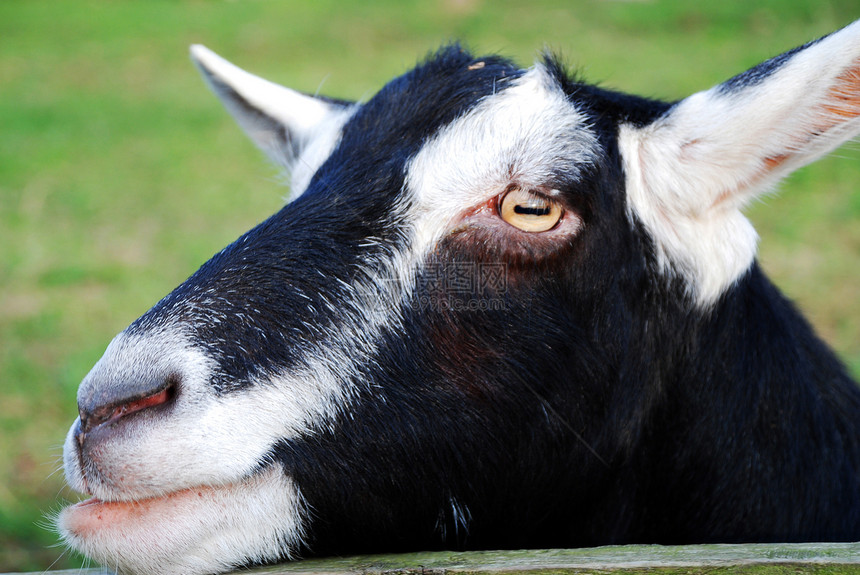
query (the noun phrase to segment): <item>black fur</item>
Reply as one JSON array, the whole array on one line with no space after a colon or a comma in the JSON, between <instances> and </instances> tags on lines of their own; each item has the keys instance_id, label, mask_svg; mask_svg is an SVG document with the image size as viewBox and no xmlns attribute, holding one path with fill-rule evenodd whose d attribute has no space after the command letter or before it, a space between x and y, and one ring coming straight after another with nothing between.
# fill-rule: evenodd
<instances>
[{"instance_id":1,"label":"black fur","mask_svg":"<svg viewBox=\"0 0 860 575\"><path fill-rule=\"evenodd\" d=\"M459 297L497 301L495 309L461 311L425 303L447 301L451 288L424 276L411 300L385 302L398 308L404 325L383 333L374 356L355 377L359 394L345 415L310 437L280 443L271 455L292 476L311 509L306 554L453 548L562 547L628 543L860 540L860 391L834 356L755 265L708 313L692 308L682 287L658 276L649 236L627 216L620 155L615 142L620 121L643 126L663 114L670 105L600 89L569 78L553 60L547 66L598 135L604 156L575 182L557 181L565 202L583 216L583 231L550 257L506 263L503 287L476 287ZM403 190L406 164L433 134L523 73L501 58L477 59L453 45L391 83L359 110L344 128L342 141L301 197L219 254L134 326L141 330L167 316L187 318L203 348L219 360L220 374L212 384L221 393L234 392L256 374L290 369L311 342L339 327L329 305L349 299L340 282L352 283L372 262L401 247L405 236L388 214ZM467 230L444 239L424 272L450 274L457 264L505 263L505 248L478 240ZM736 79L729 87L750 84L779 66L779 60ZM213 301L211 293L231 295Z\"/></svg>"},{"instance_id":2,"label":"black fur","mask_svg":"<svg viewBox=\"0 0 860 575\"><path fill-rule=\"evenodd\" d=\"M345 128L341 144L315 175L309 191L223 250L131 326L128 333L147 330L174 317L194 331L194 340L220 363L213 386L220 394L244 387L252 376L290 368L305 350L301 342L317 340L332 319L323 314L330 303L349 299L343 288L360 274L357 263L383 257L402 240L395 222L389 221L392 207L402 189L406 162L434 132L472 107L482 97L502 89L523 72L501 57L481 58L482 68L469 69L477 60L455 44L439 51L410 73L389 83L378 95L362 107ZM374 248L359 247L369 236L383 240Z\"/></svg>"},{"instance_id":3,"label":"black fur","mask_svg":"<svg viewBox=\"0 0 860 575\"><path fill-rule=\"evenodd\" d=\"M752 68L744 72L733 77L720 85L722 91L727 92L742 90L743 88L759 84L772 74L778 70L796 54L826 38L825 36L771 58Z\"/></svg>"}]
</instances>

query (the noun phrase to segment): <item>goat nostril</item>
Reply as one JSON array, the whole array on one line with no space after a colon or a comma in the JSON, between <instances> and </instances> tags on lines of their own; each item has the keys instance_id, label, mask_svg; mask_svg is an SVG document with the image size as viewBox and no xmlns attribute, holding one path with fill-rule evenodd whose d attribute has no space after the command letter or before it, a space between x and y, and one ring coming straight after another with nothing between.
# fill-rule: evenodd
<instances>
[{"instance_id":1,"label":"goat nostril","mask_svg":"<svg viewBox=\"0 0 860 575\"><path fill-rule=\"evenodd\" d=\"M128 398L95 408L90 411L85 409L80 409L81 425L81 433L87 433L92 429L106 423L110 423L137 412L169 402L176 394L176 382L172 377L167 382L167 386L152 394L135 398Z\"/></svg>"},{"instance_id":2,"label":"goat nostril","mask_svg":"<svg viewBox=\"0 0 860 575\"><path fill-rule=\"evenodd\" d=\"M165 389L149 397L142 398L119 406L114 409L107 421L109 422L153 406L166 403L169 398L169 389Z\"/></svg>"}]
</instances>

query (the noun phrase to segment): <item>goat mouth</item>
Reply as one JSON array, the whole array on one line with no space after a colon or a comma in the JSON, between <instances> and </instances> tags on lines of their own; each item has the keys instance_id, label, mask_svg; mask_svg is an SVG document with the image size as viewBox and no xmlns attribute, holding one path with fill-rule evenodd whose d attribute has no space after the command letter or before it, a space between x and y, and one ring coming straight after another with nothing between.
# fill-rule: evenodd
<instances>
[{"instance_id":1,"label":"goat mouth","mask_svg":"<svg viewBox=\"0 0 860 575\"><path fill-rule=\"evenodd\" d=\"M134 500L110 501L93 497L64 508L56 518L56 527L67 545L98 562L114 568L120 573L202 574L226 571L253 561L272 560L289 555L289 546L298 544L301 533L299 495L291 481L278 466L268 466L233 483L183 488L159 496Z\"/></svg>"},{"instance_id":2,"label":"goat mouth","mask_svg":"<svg viewBox=\"0 0 860 575\"><path fill-rule=\"evenodd\" d=\"M180 511L200 505L216 503L223 493L235 488L235 484L228 484L221 486L201 486L182 489L156 496L139 499L110 501L92 497L65 508L60 514L57 523L63 532L72 537L89 538L99 533L116 530L147 517L153 518L157 517L168 518L175 515Z\"/></svg>"},{"instance_id":3,"label":"goat mouth","mask_svg":"<svg viewBox=\"0 0 860 575\"><path fill-rule=\"evenodd\" d=\"M197 514L229 507L229 501L244 493L253 493L263 485L274 483L283 472L275 466L266 466L240 479L217 484L204 484L181 488L156 495L125 499L108 500L93 496L64 508L57 517L57 526L66 539L88 539L110 533L122 533L132 526L141 526L151 522L153 527L176 522L181 523Z\"/></svg>"}]
</instances>

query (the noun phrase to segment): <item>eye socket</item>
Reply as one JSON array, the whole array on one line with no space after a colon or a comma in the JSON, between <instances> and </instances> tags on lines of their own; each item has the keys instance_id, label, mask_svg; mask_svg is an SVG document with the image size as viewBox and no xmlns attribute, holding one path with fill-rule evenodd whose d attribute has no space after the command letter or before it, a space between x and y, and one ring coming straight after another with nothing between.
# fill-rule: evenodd
<instances>
[{"instance_id":1,"label":"eye socket","mask_svg":"<svg viewBox=\"0 0 860 575\"><path fill-rule=\"evenodd\" d=\"M502 219L509 224L523 231L530 232L542 232L547 231L555 227L561 219L563 211L558 203L542 195L519 188L514 188L505 194L500 201L499 209Z\"/></svg>"}]
</instances>

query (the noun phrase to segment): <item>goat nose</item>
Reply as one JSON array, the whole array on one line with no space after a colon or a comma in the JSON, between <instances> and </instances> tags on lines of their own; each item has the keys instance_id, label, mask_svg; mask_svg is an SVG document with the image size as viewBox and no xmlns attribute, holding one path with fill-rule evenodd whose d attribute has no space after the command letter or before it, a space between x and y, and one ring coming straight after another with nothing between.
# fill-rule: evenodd
<instances>
[{"instance_id":1,"label":"goat nose","mask_svg":"<svg viewBox=\"0 0 860 575\"><path fill-rule=\"evenodd\" d=\"M81 422L80 432L85 434L103 424L110 423L138 412L160 405L168 403L175 397L179 381L178 376L170 376L154 381L137 382L126 385L109 384L100 388L98 393L79 398L78 407Z\"/></svg>"}]
</instances>

